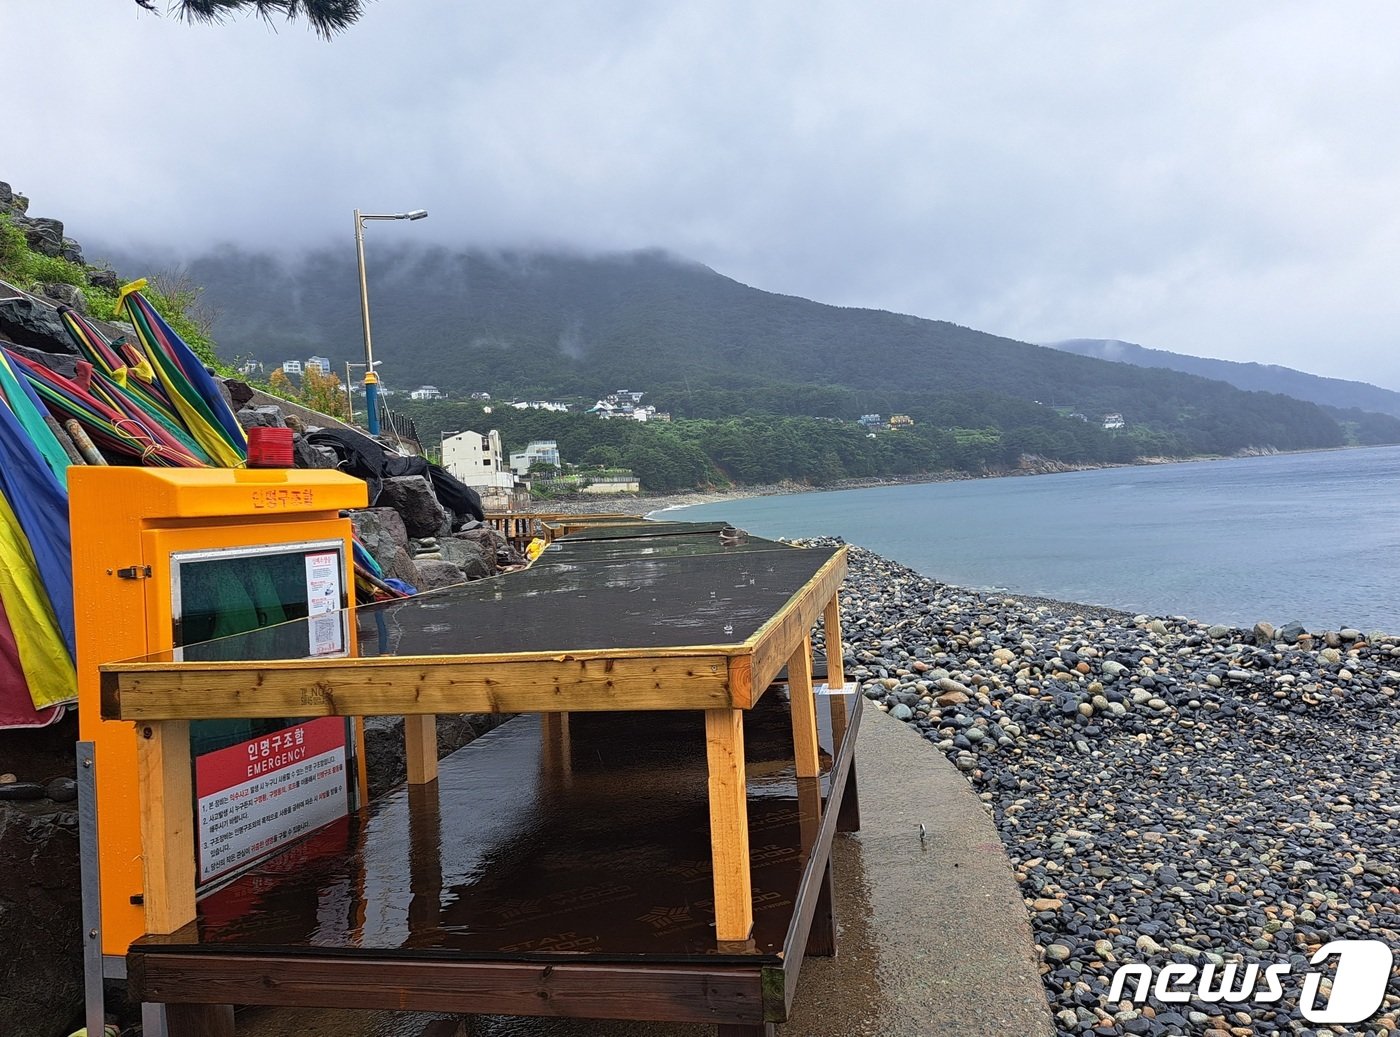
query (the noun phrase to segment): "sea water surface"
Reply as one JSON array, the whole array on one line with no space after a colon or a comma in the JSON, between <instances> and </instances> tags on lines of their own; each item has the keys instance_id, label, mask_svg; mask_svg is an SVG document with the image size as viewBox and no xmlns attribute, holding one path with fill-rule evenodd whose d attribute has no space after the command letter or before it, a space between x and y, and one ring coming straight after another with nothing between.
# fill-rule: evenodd
<instances>
[{"instance_id":1,"label":"sea water surface","mask_svg":"<svg viewBox=\"0 0 1400 1037\"><path fill-rule=\"evenodd\" d=\"M1296 620L1314 632L1345 627L1400 633L1400 446L1093 470L1062 474L895 486L753 498L666 511L666 519L723 519L765 538L836 535L946 583L1242 626L1264 619L1278 626Z\"/></svg>"}]
</instances>

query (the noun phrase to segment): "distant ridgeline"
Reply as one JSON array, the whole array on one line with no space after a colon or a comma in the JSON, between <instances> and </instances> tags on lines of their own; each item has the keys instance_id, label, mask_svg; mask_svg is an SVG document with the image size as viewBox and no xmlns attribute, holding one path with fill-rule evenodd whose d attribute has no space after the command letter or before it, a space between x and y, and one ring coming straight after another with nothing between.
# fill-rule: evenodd
<instances>
[{"instance_id":1,"label":"distant ridgeline","mask_svg":"<svg viewBox=\"0 0 1400 1037\"><path fill-rule=\"evenodd\" d=\"M1395 416L1325 410L1316 404L1161 368L1135 367L1014 341L943 322L878 311L835 307L746 287L703 266L656 252L591 257L558 253L454 251L376 243L369 267L377 357L388 389L435 385L447 400L402 405L430 441L438 430L497 427L511 450L534 438L555 438L567 461L633 467L647 489L666 490L714 482L806 481L1016 468L1027 455L1073 465L1130 461L1143 456L1184 456L1400 442L1400 421ZM290 260L224 248L182 263L215 316L214 335L224 359L250 357L275 367L287 359L326 356L336 371L362 355L354 250L317 250ZM498 402L512 398L563 399L585 407L620 386L646 392L646 402L674 416L672 424L603 421L580 414L506 411ZM853 422L871 413L909 415L912 427L869 430ZM128 257L108 248L116 264L171 265L157 256ZM485 390L497 403L489 418L469 396Z\"/></svg>"}]
</instances>

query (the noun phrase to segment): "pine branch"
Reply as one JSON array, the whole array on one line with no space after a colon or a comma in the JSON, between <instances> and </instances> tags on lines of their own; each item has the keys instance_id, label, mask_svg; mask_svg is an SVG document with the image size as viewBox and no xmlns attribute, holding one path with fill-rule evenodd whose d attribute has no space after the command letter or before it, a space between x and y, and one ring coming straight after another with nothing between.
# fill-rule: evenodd
<instances>
[{"instance_id":1,"label":"pine branch","mask_svg":"<svg viewBox=\"0 0 1400 1037\"><path fill-rule=\"evenodd\" d=\"M173 0L172 9L180 17L192 23L221 23L229 16L249 9L270 23L276 15L291 20L303 16L317 34L328 40L357 21L363 12L363 0Z\"/></svg>"}]
</instances>

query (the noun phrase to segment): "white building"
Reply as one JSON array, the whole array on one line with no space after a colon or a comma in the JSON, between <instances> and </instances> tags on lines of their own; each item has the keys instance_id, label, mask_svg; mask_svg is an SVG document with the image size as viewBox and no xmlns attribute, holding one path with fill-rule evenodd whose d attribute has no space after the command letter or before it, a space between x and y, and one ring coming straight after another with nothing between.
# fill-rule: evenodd
<instances>
[{"instance_id":1,"label":"white building","mask_svg":"<svg viewBox=\"0 0 1400 1037\"><path fill-rule=\"evenodd\" d=\"M428 385L424 385L411 391L409 395L412 400L434 400L443 398L443 394L436 386Z\"/></svg>"},{"instance_id":2,"label":"white building","mask_svg":"<svg viewBox=\"0 0 1400 1037\"><path fill-rule=\"evenodd\" d=\"M537 401L514 401L509 405L515 409L520 410L530 409L557 412L565 412L569 411L569 405L561 402L536 400Z\"/></svg>"},{"instance_id":3,"label":"white building","mask_svg":"<svg viewBox=\"0 0 1400 1037\"><path fill-rule=\"evenodd\" d=\"M514 497L516 482L514 475L505 467L503 449L498 431L494 429L484 435L468 430L444 438L442 442L442 466L452 475L478 492L487 511L509 511L515 506Z\"/></svg>"},{"instance_id":4,"label":"white building","mask_svg":"<svg viewBox=\"0 0 1400 1037\"><path fill-rule=\"evenodd\" d=\"M1125 421L1121 414L1117 413L1111 413L1104 416L1102 425L1104 429L1108 430L1115 429L1121 429L1125 427Z\"/></svg>"},{"instance_id":5,"label":"white building","mask_svg":"<svg viewBox=\"0 0 1400 1037\"><path fill-rule=\"evenodd\" d=\"M468 430L444 438L442 442L442 466L458 480L480 491L502 490L508 493L514 486L514 476L506 467L499 433L494 429L484 435Z\"/></svg>"},{"instance_id":6,"label":"white building","mask_svg":"<svg viewBox=\"0 0 1400 1037\"><path fill-rule=\"evenodd\" d=\"M301 375L303 372L303 364L301 360L285 360L282 365L282 371L287 374Z\"/></svg>"},{"instance_id":7,"label":"white building","mask_svg":"<svg viewBox=\"0 0 1400 1037\"><path fill-rule=\"evenodd\" d=\"M305 363L305 370L317 370L322 376L331 374L331 362L329 358L318 356L311 356Z\"/></svg>"},{"instance_id":8,"label":"white building","mask_svg":"<svg viewBox=\"0 0 1400 1037\"><path fill-rule=\"evenodd\" d=\"M562 468L562 463L557 441L550 440L528 442L525 451L510 453L510 469L516 475L523 478L527 475L532 464L540 463L550 465L556 468Z\"/></svg>"}]
</instances>

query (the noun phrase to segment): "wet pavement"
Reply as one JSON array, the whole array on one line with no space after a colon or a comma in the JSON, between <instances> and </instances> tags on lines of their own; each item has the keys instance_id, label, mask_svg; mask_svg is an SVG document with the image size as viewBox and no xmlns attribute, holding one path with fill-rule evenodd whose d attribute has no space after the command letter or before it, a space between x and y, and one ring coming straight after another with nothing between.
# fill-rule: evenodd
<instances>
[{"instance_id":1,"label":"wet pavement","mask_svg":"<svg viewBox=\"0 0 1400 1037\"><path fill-rule=\"evenodd\" d=\"M912 730L872 708L862 722L857 751L862 827L857 835L838 835L833 848L840 951L835 959L806 958L791 1019L777 1028L781 1037L924 1037L931 1034L988 1035L1021 1034L1051 1037L1054 1033L1023 902L989 815L964 778ZM237 1013L239 1037L419 1037L436 1015L332 1010L250 1008ZM469 1019L464 1032L477 1037L695 1037L714 1033L711 1026L480 1016Z\"/></svg>"}]
</instances>

